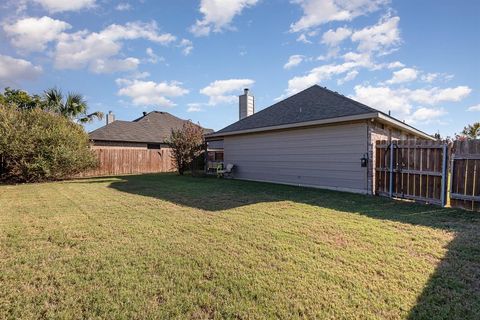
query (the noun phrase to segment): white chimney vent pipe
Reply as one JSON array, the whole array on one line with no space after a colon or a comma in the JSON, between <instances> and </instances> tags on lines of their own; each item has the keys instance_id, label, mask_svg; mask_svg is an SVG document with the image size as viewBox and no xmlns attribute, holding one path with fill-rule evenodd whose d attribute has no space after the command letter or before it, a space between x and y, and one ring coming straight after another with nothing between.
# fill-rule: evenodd
<instances>
[{"instance_id":1,"label":"white chimney vent pipe","mask_svg":"<svg viewBox=\"0 0 480 320\"><path fill-rule=\"evenodd\" d=\"M249 90L250 89L246 88L244 90L244 94L239 96L239 118L240 120L247 117L251 115L255 112L254 107L254 96L253 96L249 94Z\"/></svg>"}]
</instances>

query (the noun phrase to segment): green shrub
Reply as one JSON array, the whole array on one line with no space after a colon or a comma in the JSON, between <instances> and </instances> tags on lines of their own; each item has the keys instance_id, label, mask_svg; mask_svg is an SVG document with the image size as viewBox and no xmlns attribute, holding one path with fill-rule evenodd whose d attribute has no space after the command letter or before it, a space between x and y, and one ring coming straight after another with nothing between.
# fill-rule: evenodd
<instances>
[{"instance_id":1,"label":"green shrub","mask_svg":"<svg viewBox=\"0 0 480 320\"><path fill-rule=\"evenodd\" d=\"M89 148L88 135L80 125L76 124L64 117L41 110L37 108L30 110L20 110L14 107L0 106L0 180L14 182L33 182L64 179L94 167L98 164L96 158Z\"/></svg>"}]
</instances>

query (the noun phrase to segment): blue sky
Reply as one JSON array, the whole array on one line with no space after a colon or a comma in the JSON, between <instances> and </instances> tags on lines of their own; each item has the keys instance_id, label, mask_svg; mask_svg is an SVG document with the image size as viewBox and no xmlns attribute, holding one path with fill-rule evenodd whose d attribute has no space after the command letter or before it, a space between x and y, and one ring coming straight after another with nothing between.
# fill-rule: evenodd
<instances>
[{"instance_id":1,"label":"blue sky","mask_svg":"<svg viewBox=\"0 0 480 320\"><path fill-rule=\"evenodd\" d=\"M91 110L114 111L117 119L131 120L140 116L143 111L162 110L217 130L238 119L237 95L247 86L255 96L257 111L314 84L319 84L393 115L429 133L439 132L444 136L460 132L465 125L480 120L480 19L480 1L320 0L229 0L174 1L52 0L8 0L0 5L0 85L24 89L32 93L41 93L44 89L55 86L67 91L75 91L86 95ZM87 125L88 131L102 125L103 121Z\"/></svg>"}]
</instances>

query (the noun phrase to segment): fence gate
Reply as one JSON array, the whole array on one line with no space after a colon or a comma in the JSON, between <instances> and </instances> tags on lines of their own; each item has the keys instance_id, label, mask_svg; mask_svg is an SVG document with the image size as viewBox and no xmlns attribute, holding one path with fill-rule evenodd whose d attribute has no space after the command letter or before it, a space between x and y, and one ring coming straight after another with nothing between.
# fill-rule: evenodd
<instances>
[{"instance_id":1,"label":"fence gate","mask_svg":"<svg viewBox=\"0 0 480 320\"><path fill-rule=\"evenodd\" d=\"M389 142L385 140L376 141L375 170L375 186L376 194L385 196L415 200L444 206L446 204L447 170L448 147L446 143L441 141L425 141L405 140Z\"/></svg>"},{"instance_id":2,"label":"fence gate","mask_svg":"<svg viewBox=\"0 0 480 320\"><path fill-rule=\"evenodd\" d=\"M451 161L450 195L450 205L453 207L458 207L470 210L480 211L480 140L470 140L468 141L455 141L453 147Z\"/></svg>"}]
</instances>

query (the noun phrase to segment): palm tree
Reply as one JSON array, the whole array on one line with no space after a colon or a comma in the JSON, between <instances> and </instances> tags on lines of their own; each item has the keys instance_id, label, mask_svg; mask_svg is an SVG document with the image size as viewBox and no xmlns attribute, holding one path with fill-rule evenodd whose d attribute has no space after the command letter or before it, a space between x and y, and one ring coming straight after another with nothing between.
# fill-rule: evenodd
<instances>
[{"instance_id":1,"label":"palm tree","mask_svg":"<svg viewBox=\"0 0 480 320\"><path fill-rule=\"evenodd\" d=\"M465 135L467 138L472 139L476 139L480 138L480 122L477 122L467 126L463 129L462 134Z\"/></svg>"},{"instance_id":2,"label":"palm tree","mask_svg":"<svg viewBox=\"0 0 480 320\"><path fill-rule=\"evenodd\" d=\"M86 101L82 95L77 93L67 93L66 99L60 89L52 88L45 91L44 94L45 106L47 110L61 115L79 123L89 123L96 119L101 120L103 117L103 113L99 111L91 113L87 113L88 109L88 106Z\"/></svg>"}]
</instances>

